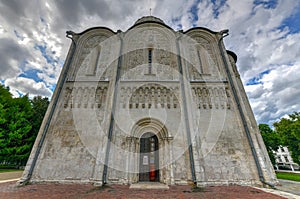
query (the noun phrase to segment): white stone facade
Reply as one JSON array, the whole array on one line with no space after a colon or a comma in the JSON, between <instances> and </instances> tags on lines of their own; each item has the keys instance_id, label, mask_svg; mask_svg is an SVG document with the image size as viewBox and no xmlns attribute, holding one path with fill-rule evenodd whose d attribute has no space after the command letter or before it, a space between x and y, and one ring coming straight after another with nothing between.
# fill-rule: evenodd
<instances>
[{"instance_id":1,"label":"white stone facade","mask_svg":"<svg viewBox=\"0 0 300 199\"><path fill-rule=\"evenodd\" d=\"M187 31L174 31L158 18L148 16L140 19L126 31L114 32L104 27L92 28L78 34L67 32L68 36L73 41L50 105L45 117L21 181L39 182L114 183L130 184L142 181L157 181L167 184L186 184L192 182L198 185L225 184L262 185L262 182L273 183L277 181L237 70L235 65L236 57L234 53L226 50L222 41L228 31L214 32L204 28L194 28ZM149 172L144 175L141 168L149 168ZM152 137L144 137L148 133Z\"/></svg>"}]
</instances>

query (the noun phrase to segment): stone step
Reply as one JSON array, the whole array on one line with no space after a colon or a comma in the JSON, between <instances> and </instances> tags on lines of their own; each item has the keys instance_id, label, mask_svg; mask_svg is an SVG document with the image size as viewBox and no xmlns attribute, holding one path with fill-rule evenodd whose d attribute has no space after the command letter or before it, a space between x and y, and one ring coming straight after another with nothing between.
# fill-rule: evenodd
<instances>
[{"instance_id":1,"label":"stone step","mask_svg":"<svg viewBox=\"0 0 300 199\"><path fill-rule=\"evenodd\" d=\"M131 184L129 188L132 189L169 189L169 186L165 184L157 182L138 182L140 183L132 184Z\"/></svg>"}]
</instances>

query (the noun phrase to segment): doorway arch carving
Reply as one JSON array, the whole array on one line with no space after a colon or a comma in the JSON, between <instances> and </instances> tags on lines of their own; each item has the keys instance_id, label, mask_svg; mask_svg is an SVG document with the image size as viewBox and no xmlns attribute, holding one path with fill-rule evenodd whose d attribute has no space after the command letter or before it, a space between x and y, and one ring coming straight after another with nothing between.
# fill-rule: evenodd
<instances>
[{"instance_id":1,"label":"doorway arch carving","mask_svg":"<svg viewBox=\"0 0 300 199\"><path fill-rule=\"evenodd\" d=\"M140 174L142 170L141 166L147 162L150 164L150 155L144 159L143 153L141 155L141 150L143 139L150 136L157 140L155 141L157 145L156 148L156 155L153 157L158 159L156 163L154 159L156 175L154 180L148 180L151 181L156 181L168 184L174 184L172 156L173 156L172 149L172 142L173 138L168 131L164 124L158 120L153 118L145 118L138 121L134 124L132 128L131 135L127 137L129 149L132 153L128 158L128 166L135 169L133 173L128 173L128 183L136 183L140 181L148 181L140 178Z\"/></svg>"}]
</instances>

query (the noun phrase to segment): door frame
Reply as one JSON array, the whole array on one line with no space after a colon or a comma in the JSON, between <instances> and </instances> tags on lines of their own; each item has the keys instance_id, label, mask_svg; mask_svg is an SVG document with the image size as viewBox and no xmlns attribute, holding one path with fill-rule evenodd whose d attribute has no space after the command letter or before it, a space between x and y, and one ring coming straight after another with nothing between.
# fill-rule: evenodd
<instances>
[{"instance_id":1,"label":"door frame","mask_svg":"<svg viewBox=\"0 0 300 199\"><path fill-rule=\"evenodd\" d=\"M130 184L139 182L140 162L140 139L145 133L150 132L154 134L158 139L158 151L159 157L158 161L159 171L158 178L159 182L171 185L175 183L174 177L173 162L173 137L169 133L166 127L162 122L155 118L151 118L147 117L139 120L133 125L130 135L126 138L128 146L128 151L130 151L127 158L127 175L128 183Z\"/></svg>"},{"instance_id":2,"label":"door frame","mask_svg":"<svg viewBox=\"0 0 300 199\"><path fill-rule=\"evenodd\" d=\"M139 182L158 182L160 181L159 168L159 141L157 135L151 132L146 132L141 136L139 140L140 144L139 151ZM146 170L150 171L146 173L142 172L144 171ZM145 144L149 146L144 146ZM145 142L147 143L142 143Z\"/></svg>"}]
</instances>

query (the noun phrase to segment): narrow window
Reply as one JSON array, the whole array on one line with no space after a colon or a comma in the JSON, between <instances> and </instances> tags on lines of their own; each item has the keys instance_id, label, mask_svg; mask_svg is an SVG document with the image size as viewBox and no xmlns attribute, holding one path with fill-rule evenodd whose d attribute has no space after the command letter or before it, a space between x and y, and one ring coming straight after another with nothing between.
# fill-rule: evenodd
<instances>
[{"instance_id":1,"label":"narrow window","mask_svg":"<svg viewBox=\"0 0 300 199\"><path fill-rule=\"evenodd\" d=\"M197 52L200 65L200 71L199 71L202 75L203 73L203 64L201 60L200 49L197 49Z\"/></svg>"},{"instance_id":2,"label":"narrow window","mask_svg":"<svg viewBox=\"0 0 300 199\"><path fill-rule=\"evenodd\" d=\"M152 49L149 49L148 52L148 73L151 74L152 74Z\"/></svg>"}]
</instances>

